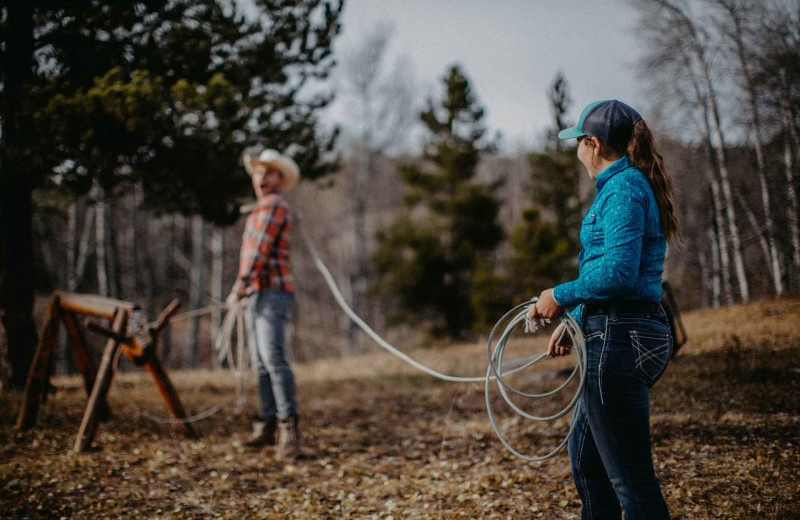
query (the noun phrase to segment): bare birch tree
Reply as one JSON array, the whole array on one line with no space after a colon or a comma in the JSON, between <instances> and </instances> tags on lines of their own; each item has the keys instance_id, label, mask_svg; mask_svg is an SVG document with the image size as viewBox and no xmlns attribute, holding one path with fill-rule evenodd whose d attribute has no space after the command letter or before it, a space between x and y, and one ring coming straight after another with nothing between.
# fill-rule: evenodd
<instances>
[{"instance_id":1,"label":"bare birch tree","mask_svg":"<svg viewBox=\"0 0 800 520\"><path fill-rule=\"evenodd\" d=\"M191 310L199 309L202 302L203 292L203 278L205 258L205 223L200 215L196 215L191 218L192 226L192 256L190 268L190 298L189 306ZM191 321L190 337L189 342L189 358L188 363L190 368L194 368L196 364L198 356L198 343L199 317L194 317Z\"/></svg>"},{"instance_id":2,"label":"bare birch tree","mask_svg":"<svg viewBox=\"0 0 800 520\"><path fill-rule=\"evenodd\" d=\"M224 278L224 271L225 265L224 261L225 245L225 229L220 227L215 226L211 234L211 258L210 289L211 301L216 304L223 301L225 293ZM220 308L215 308L211 314L211 322L210 331L212 342L216 340L221 324L222 317ZM214 355L212 357L212 363L216 363Z\"/></svg>"},{"instance_id":3,"label":"bare birch tree","mask_svg":"<svg viewBox=\"0 0 800 520\"><path fill-rule=\"evenodd\" d=\"M349 274L352 307L355 313L361 312L367 285L366 267L367 261L365 218L367 211L367 197L370 180L375 174L376 160L393 146L403 143L415 116L413 99L414 89L412 75L407 64L399 59L390 73L386 72L384 62L392 31L388 24L378 24L357 47L345 55L342 66L342 78L345 88L345 93L353 106L351 122L358 128L356 134L358 157L353 194L353 217L354 223L352 267ZM355 351L357 327L351 322L348 330L347 353L351 355Z\"/></svg>"},{"instance_id":4,"label":"bare birch tree","mask_svg":"<svg viewBox=\"0 0 800 520\"><path fill-rule=\"evenodd\" d=\"M750 298L749 286L735 210L727 157L726 142L723 131L717 94L713 84L711 69L707 59L707 36L703 28L696 23L686 3L679 0L645 0L639 4L650 21L646 28L651 37L661 40L668 38L671 42L671 50L684 48L691 58L691 65L699 78L708 108L716 166L719 173L719 183L725 202L724 206L733 259L740 297L743 302L748 302Z\"/></svg>"},{"instance_id":5,"label":"bare birch tree","mask_svg":"<svg viewBox=\"0 0 800 520\"><path fill-rule=\"evenodd\" d=\"M110 288L108 270L107 227L107 210L104 189L96 187L95 193L96 193L95 211L96 215L95 222L95 245L96 267L98 290L98 294L106 297L110 296Z\"/></svg>"},{"instance_id":6,"label":"bare birch tree","mask_svg":"<svg viewBox=\"0 0 800 520\"><path fill-rule=\"evenodd\" d=\"M760 186L764 220L764 226L763 233L767 248L767 262L770 267L776 295L781 296L784 291L782 276L777 247L774 235L775 225L772 215L772 204L769 190L763 146L759 109L757 101L756 88L748 62L751 58L750 53L746 48L745 35L746 25L758 6L737 0L712 0L726 16L721 25L720 32L732 42L735 55L739 65L741 74L741 83L746 95L750 118L751 129L756 158L757 172ZM747 208L749 220L756 216ZM759 229L754 225L754 229Z\"/></svg>"},{"instance_id":7,"label":"bare birch tree","mask_svg":"<svg viewBox=\"0 0 800 520\"><path fill-rule=\"evenodd\" d=\"M780 110L782 127L785 135L784 142L784 152L783 157L786 182L787 196L789 203L787 207L787 221L789 222L792 248L793 273L795 277L800 277L800 226L797 221L800 214L797 195L795 189L796 175L796 167L795 156L792 152L792 147L796 150L800 149L800 145L796 129L793 123L793 117L788 92L788 85L786 79L786 70L782 67L779 72L780 82Z\"/></svg>"}]
</instances>

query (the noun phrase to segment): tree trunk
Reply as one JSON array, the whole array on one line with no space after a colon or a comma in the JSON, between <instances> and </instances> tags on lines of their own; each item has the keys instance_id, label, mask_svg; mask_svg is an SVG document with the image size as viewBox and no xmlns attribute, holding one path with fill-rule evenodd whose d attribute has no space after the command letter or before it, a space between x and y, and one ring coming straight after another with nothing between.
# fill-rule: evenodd
<instances>
[{"instance_id":1,"label":"tree trunk","mask_svg":"<svg viewBox=\"0 0 800 520\"><path fill-rule=\"evenodd\" d=\"M350 276L351 296L351 303L354 313L359 314L361 309L363 296L365 292L366 272L365 266L366 258L365 246L366 242L365 220L366 214L366 203L369 180L373 172L374 154L370 148L368 142L363 142L363 147L361 164L356 175L354 221L354 257ZM358 326L350 319L347 340L347 356L353 355L356 351Z\"/></svg>"},{"instance_id":2,"label":"tree trunk","mask_svg":"<svg viewBox=\"0 0 800 520\"><path fill-rule=\"evenodd\" d=\"M715 310L721 307L720 272L721 271L720 254L721 249L719 245L717 234L714 230L709 230L708 234L711 245L712 273L711 275L712 297L712 306Z\"/></svg>"},{"instance_id":3,"label":"tree trunk","mask_svg":"<svg viewBox=\"0 0 800 520\"><path fill-rule=\"evenodd\" d=\"M165 269L166 273L166 280L170 282L174 280L175 274L174 258L175 226L175 216L170 216L167 236ZM171 327L168 323L164 328L160 337L161 351L161 358L164 365L167 365L172 349L172 340Z\"/></svg>"},{"instance_id":4,"label":"tree trunk","mask_svg":"<svg viewBox=\"0 0 800 520\"><path fill-rule=\"evenodd\" d=\"M144 200L143 187L138 185L136 191L133 228L133 249L130 256L134 261L136 294L143 297L148 316L155 315L155 284L152 251L149 232L151 220L150 212L142 208Z\"/></svg>"},{"instance_id":5,"label":"tree trunk","mask_svg":"<svg viewBox=\"0 0 800 520\"><path fill-rule=\"evenodd\" d=\"M740 295L744 303L749 302L749 287L745 269L738 227L737 225L727 163L726 147L721 125L716 95L712 85L709 68L706 61L703 47L693 22L689 16L681 9L667 0L657 0L658 5L675 15L685 30L685 35L692 54L697 61L703 81L705 96L700 97L707 102L710 113L711 132L716 140L716 144L708 140L714 151L716 163L720 178L720 186L725 199L725 210L732 249L734 265L739 285Z\"/></svg>"},{"instance_id":6,"label":"tree trunk","mask_svg":"<svg viewBox=\"0 0 800 520\"><path fill-rule=\"evenodd\" d=\"M724 223L722 194L716 172L719 172L719 162L714 150L707 98L703 93L693 73L691 77L696 97L695 102L703 117L703 128L704 142L712 170L704 170L709 184L713 212L714 228L714 244L717 248L715 255L715 261L719 261L720 265L715 272L717 276L721 278L721 287L726 304L733 304L733 295L730 277L730 260L728 250L728 242ZM689 56L683 56L687 69L691 70L691 62Z\"/></svg>"},{"instance_id":7,"label":"tree trunk","mask_svg":"<svg viewBox=\"0 0 800 520\"><path fill-rule=\"evenodd\" d=\"M4 50L4 61L5 75L3 88L5 101L2 116L3 126L0 135L0 241L0 256L2 260L2 306L8 359L11 369L11 385L16 388L24 387L37 342L37 334L32 316L34 301L34 274L32 232L32 185L31 172L23 170L31 162L24 157L23 150L25 146L18 132L22 123L19 110L32 74L33 56L33 7L31 2L9 2L6 8L6 46Z\"/></svg>"},{"instance_id":8,"label":"tree trunk","mask_svg":"<svg viewBox=\"0 0 800 520\"><path fill-rule=\"evenodd\" d=\"M55 260L51 250L47 235L46 229L41 220L41 216L34 216L32 220L35 241L38 242L43 265L43 269L39 269L39 273L43 273L48 282L50 287L54 288L59 286L59 275Z\"/></svg>"},{"instance_id":9,"label":"tree trunk","mask_svg":"<svg viewBox=\"0 0 800 520\"><path fill-rule=\"evenodd\" d=\"M727 156L715 93L712 87L709 72L702 55L698 55L711 111L711 120L713 134L716 140L715 150L720 176L720 186L725 199L725 209L733 256L734 267L738 282L741 300L746 304L750 299L749 286L745 269L739 232L734 209L734 203L727 164Z\"/></svg>"},{"instance_id":10,"label":"tree trunk","mask_svg":"<svg viewBox=\"0 0 800 520\"><path fill-rule=\"evenodd\" d=\"M768 248L767 264L770 268L776 295L781 296L784 292L781 269L777 247L774 236L775 228L771 211L772 207L767 179L760 127L760 118L756 98L755 88L747 64L742 33L740 14L734 6L725 2L720 3L728 12L733 26L733 32L731 36L734 41L737 55L740 64L744 86L751 118L751 129L753 134L759 182L760 186L765 225L763 230L764 240ZM755 215L747 207L748 217ZM758 225L753 227L758 230Z\"/></svg>"},{"instance_id":11,"label":"tree trunk","mask_svg":"<svg viewBox=\"0 0 800 520\"><path fill-rule=\"evenodd\" d=\"M781 118L785 135L784 148L784 160L787 198L789 203L787 210L787 220L789 224L792 248L792 269L789 270L791 285L796 292L800 278L800 228L798 221L800 214L795 186L795 157L792 151L793 144L798 151L797 134L793 122L793 118L786 79L786 70L780 69Z\"/></svg>"},{"instance_id":12,"label":"tree trunk","mask_svg":"<svg viewBox=\"0 0 800 520\"><path fill-rule=\"evenodd\" d=\"M200 308L202 299L203 291L204 251L205 253L204 243L205 225L201 216L196 215L192 217L192 252L190 298L190 307L192 310ZM191 321L189 348L189 368L195 368L198 357L198 343L199 317L194 317Z\"/></svg>"},{"instance_id":13,"label":"tree trunk","mask_svg":"<svg viewBox=\"0 0 800 520\"><path fill-rule=\"evenodd\" d=\"M743 209L753 231L755 237L759 239L759 243L765 258L765 262L768 267L772 264L771 253L768 241L765 235L765 230L760 227L757 217L742 193L737 191L737 199Z\"/></svg>"},{"instance_id":14,"label":"tree trunk","mask_svg":"<svg viewBox=\"0 0 800 520\"><path fill-rule=\"evenodd\" d=\"M779 78L781 86L781 102L782 108L788 116L788 130L791 141L796 154L800 154L800 132L797 127L796 120L792 104L790 100L789 91L785 68L780 68L779 73Z\"/></svg>"},{"instance_id":15,"label":"tree trunk","mask_svg":"<svg viewBox=\"0 0 800 520\"><path fill-rule=\"evenodd\" d=\"M225 228L215 227L213 229L211 244L212 254L211 279L211 298L213 303L221 303L224 299L224 274ZM211 325L210 329L212 342L216 341L220 328L222 317L221 309L215 308L211 315ZM213 367L216 368L216 356L212 356Z\"/></svg>"},{"instance_id":16,"label":"tree trunk","mask_svg":"<svg viewBox=\"0 0 800 520\"><path fill-rule=\"evenodd\" d=\"M68 290L71 292L76 292L82 280L84 275L89 254L89 247L92 235L91 231L95 213L94 208L88 206L85 213L81 234L77 239L77 256L73 262L69 264Z\"/></svg>"},{"instance_id":17,"label":"tree trunk","mask_svg":"<svg viewBox=\"0 0 800 520\"><path fill-rule=\"evenodd\" d=\"M107 248L107 261L109 276L109 283L112 297L119 299L123 299L122 288L122 283L121 264L116 231L113 216L113 210L114 204L107 206L105 215L106 221L105 225L106 233L106 237L108 241Z\"/></svg>"},{"instance_id":18,"label":"tree trunk","mask_svg":"<svg viewBox=\"0 0 800 520\"><path fill-rule=\"evenodd\" d=\"M109 280L108 274L107 241L106 213L105 194L104 189L100 188L97 190L98 196L96 203L95 236L96 234L96 266L98 290L98 294L106 297L110 296Z\"/></svg>"},{"instance_id":19,"label":"tree trunk","mask_svg":"<svg viewBox=\"0 0 800 520\"><path fill-rule=\"evenodd\" d=\"M64 278L68 287L74 279L74 270L77 258L78 234L78 203L75 201L69 205L68 214L66 245L67 260L64 264Z\"/></svg>"},{"instance_id":20,"label":"tree trunk","mask_svg":"<svg viewBox=\"0 0 800 520\"><path fill-rule=\"evenodd\" d=\"M709 306L709 293L712 286L710 278L711 277L708 269L706 255L707 257L707 249L703 247L698 249L698 258L700 269L700 278L702 290L701 293L701 307L705 308Z\"/></svg>"}]
</instances>

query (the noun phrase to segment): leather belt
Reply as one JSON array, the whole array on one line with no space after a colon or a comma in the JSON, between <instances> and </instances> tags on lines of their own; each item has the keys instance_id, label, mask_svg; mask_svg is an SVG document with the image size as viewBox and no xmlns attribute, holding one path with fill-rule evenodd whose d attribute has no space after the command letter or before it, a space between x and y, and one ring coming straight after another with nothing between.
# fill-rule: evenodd
<instances>
[{"instance_id":1,"label":"leather belt","mask_svg":"<svg viewBox=\"0 0 800 520\"><path fill-rule=\"evenodd\" d=\"M645 313L661 313L662 311L660 304L656 302L635 300L609 300L605 301L586 303L586 315L608 314Z\"/></svg>"}]
</instances>

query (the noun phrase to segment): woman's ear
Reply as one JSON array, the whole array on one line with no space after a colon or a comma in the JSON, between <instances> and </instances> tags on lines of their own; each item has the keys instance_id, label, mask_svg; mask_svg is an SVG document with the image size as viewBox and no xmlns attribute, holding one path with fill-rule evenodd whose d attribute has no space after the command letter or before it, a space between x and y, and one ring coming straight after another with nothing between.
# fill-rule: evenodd
<instances>
[{"instance_id":1,"label":"woman's ear","mask_svg":"<svg viewBox=\"0 0 800 520\"><path fill-rule=\"evenodd\" d=\"M592 140L593 152L593 156L599 158L607 158L607 154L609 150L607 145L603 142L598 139L594 138Z\"/></svg>"}]
</instances>

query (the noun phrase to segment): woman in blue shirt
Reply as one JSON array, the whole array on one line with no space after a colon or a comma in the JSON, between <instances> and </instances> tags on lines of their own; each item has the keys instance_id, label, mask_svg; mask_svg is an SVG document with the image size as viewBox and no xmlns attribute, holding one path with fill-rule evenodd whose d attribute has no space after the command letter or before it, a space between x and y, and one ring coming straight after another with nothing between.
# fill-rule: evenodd
<instances>
[{"instance_id":1,"label":"woman in blue shirt","mask_svg":"<svg viewBox=\"0 0 800 520\"><path fill-rule=\"evenodd\" d=\"M569 448L573 477L582 501L582 519L620 519L624 508L626 520L670 518L652 463L649 418L649 388L661 377L671 357L671 332L661 304L661 279L667 242L678 239L679 219L673 188L652 135L641 116L632 107L615 100L595 102L585 108L576 126L560 132L559 139L578 139L577 156L596 183L596 196L582 222L579 278L544 291L531 311L533 317L555 318L565 309L573 307L586 339L588 367L585 389ZM562 341L563 323L553 332L547 352L553 357L569 354L572 346Z\"/></svg>"}]
</instances>

